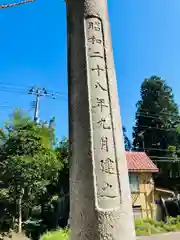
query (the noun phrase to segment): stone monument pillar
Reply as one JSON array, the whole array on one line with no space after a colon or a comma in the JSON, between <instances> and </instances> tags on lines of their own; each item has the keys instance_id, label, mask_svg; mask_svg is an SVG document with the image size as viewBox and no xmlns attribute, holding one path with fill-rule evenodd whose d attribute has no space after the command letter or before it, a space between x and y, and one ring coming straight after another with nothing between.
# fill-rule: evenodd
<instances>
[{"instance_id":1,"label":"stone monument pillar","mask_svg":"<svg viewBox=\"0 0 180 240\"><path fill-rule=\"evenodd\" d=\"M114 65L110 33L107 6L107 0L66 0L67 4L68 47L69 109L69 124L70 146L71 159L70 160L70 212L71 240L135 240L135 235L132 211L132 205L128 179L128 173L126 161L118 100L117 86Z\"/></svg>"}]
</instances>

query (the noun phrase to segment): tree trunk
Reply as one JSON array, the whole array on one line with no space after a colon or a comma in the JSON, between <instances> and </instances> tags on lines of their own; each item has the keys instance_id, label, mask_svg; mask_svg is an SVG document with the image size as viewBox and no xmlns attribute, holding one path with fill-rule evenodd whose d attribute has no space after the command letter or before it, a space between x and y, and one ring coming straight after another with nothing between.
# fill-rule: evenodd
<instances>
[{"instance_id":1,"label":"tree trunk","mask_svg":"<svg viewBox=\"0 0 180 240\"><path fill-rule=\"evenodd\" d=\"M12 228L14 231L15 223L15 219L16 221L15 216L13 216L12 219Z\"/></svg>"},{"instance_id":2,"label":"tree trunk","mask_svg":"<svg viewBox=\"0 0 180 240\"><path fill-rule=\"evenodd\" d=\"M22 189L19 197L18 204L18 233L21 233L22 231L22 200L24 192L24 189Z\"/></svg>"}]
</instances>

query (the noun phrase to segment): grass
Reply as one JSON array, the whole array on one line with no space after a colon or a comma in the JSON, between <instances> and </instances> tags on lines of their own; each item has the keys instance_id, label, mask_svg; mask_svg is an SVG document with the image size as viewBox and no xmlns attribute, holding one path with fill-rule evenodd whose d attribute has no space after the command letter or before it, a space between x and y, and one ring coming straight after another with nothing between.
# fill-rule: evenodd
<instances>
[{"instance_id":1,"label":"grass","mask_svg":"<svg viewBox=\"0 0 180 240\"><path fill-rule=\"evenodd\" d=\"M169 232L180 231L180 216L176 218L169 217L167 218L165 223L161 221L157 221L152 219L139 219L135 220L135 225L136 235L139 236L145 236L163 233ZM69 240L69 231L67 230L58 230L54 232L49 232L44 235L39 239L41 240Z\"/></svg>"},{"instance_id":2,"label":"grass","mask_svg":"<svg viewBox=\"0 0 180 240\"><path fill-rule=\"evenodd\" d=\"M161 221L158 221L150 219L145 219L135 220L135 226L136 234L137 236L157 234L163 233L170 232L180 231L180 217L175 218L169 217L168 216L165 223Z\"/></svg>"},{"instance_id":3,"label":"grass","mask_svg":"<svg viewBox=\"0 0 180 240\"><path fill-rule=\"evenodd\" d=\"M61 229L53 232L49 232L44 235L39 239L41 240L69 240L69 235L67 230L61 230Z\"/></svg>"}]
</instances>

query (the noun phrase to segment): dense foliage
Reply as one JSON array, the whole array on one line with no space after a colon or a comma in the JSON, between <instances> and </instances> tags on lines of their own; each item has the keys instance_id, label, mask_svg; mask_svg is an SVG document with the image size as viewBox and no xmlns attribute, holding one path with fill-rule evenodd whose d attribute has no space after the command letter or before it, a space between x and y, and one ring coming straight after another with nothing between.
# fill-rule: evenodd
<instances>
[{"instance_id":1,"label":"dense foliage","mask_svg":"<svg viewBox=\"0 0 180 240\"><path fill-rule=\"evenodd\" d=\"M180 143L179 140L180 140L179 135L177 131L180 121L180 119L178 107L174 100L174 96L170 87L166 83L166 82L159 77L153 75L152 77L143 81L140 92L141 98L137 104L136 123L133 129L133 146L134 150L142 151L146 151L152 160L156 160L156 162L161 171L162 175L170 177L174 176L178 176L180 173L179 163L174 163L175 157L176 159Z\"/></svg>"},{"instance_id":2,"label":"dense foliage","mask_svg":"<svg viewBox=\"0 0 180 240\"><path fill-rule=\"evenodd\" d=\"M37 125L27 116L22 111L15 111L7 123L5 123L4 128L1 132L1 137L2 143L0 147L0 179L1 187L0 191L1 211L1 231L7 231L11 228L13 229L17 227L18 232L21 232L23 225L28 228L34 224L34 227L38 223L42 223L44 231L48 227L54 227L58 224L55 217L56 213L55 209L60 197L59 185L63 185L60 181L64 182L63 178L66 170L65 153L67 156L67 151L65 141L57 146L54 147L54 130L51 124L48 126L43 124ZM49 219L49 216L53 217L53 221ZM50 223L52 224L48 224L48 218Z\"/></svg>"}]
</instances>

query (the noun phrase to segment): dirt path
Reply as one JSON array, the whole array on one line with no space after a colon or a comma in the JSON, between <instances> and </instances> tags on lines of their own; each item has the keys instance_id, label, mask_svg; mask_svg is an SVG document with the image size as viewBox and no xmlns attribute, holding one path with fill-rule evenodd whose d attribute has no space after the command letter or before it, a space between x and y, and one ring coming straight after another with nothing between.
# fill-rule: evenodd
<instances>
[{"instance_id":1,"label":"dirt path","mask_svg":"<svg viewBox=\"0 0 180 240\"><path fill-rule=\"evenodd\" d=\"M28 240L28 238L21 234L17 234L13 233L12 236L12 238L4 237L4 240L11 240L9 239L14 240Z\"/></svg>"}]
</instances>

